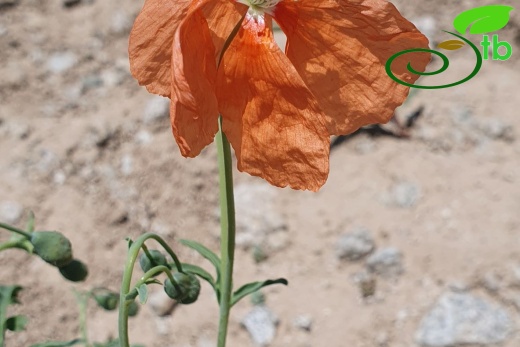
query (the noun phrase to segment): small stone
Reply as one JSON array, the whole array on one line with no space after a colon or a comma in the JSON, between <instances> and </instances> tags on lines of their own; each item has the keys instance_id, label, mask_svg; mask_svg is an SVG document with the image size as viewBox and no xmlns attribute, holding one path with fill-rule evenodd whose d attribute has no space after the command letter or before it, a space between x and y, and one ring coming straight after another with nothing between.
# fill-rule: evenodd
<instances>
[{"instance_id":1,"label":"small stone","mask_svg":"<svg viewBox=\"0 0 520 347\"><path fill-rule=\"evenodd\" d=\"M498 292L503 286L502 279L496 273L492 272L488 272L484 274L480 280L480 282L485 289L491 292Z\"/></svg>"},{"instance_id":2,"label":"small stone","mask_svg":"<svg viewBox=\"0 0 520 347\"><path fill-rule=\"evenodd\" d=\"M360 228L349 233L342 235L339 240L336 247L336 256L341 259L345 259L353 261L358 260L362 258L367 255L374 250L375 244L373 239L368 230L363 228Z\"/></svg>"},{"instance_id":3,"label":"small stone","mask_svg":"<svg viewBox=\"0 0 520 347\"><path fill-rule=\"evenodd\" d=\"M133 158L129 155L124 155L122 159L121 160L121 171L124 176L126 176L130 175L133 171Z\"/></svg>"},{"instance_id":4,"label":"small stone","mask_svg":"<svg viewBox=\"0 0 520 347\"><path fill-rule=\"evenodd\" d=\"M143 116L144 123L148 124L164 118L168 118L169 114L170 100L167 98L159 96L153 96L146 104Z\"/></svg>"},{"instance_id":5,"label":"small stone","mask_svg":"<svg viewBox=\"0 0 520 347\"><path fill-rule=\"evenodd\" d=\"M391 193L393 204L399 207L404 208L408 208L412 207L416 205L419 199L421 194L420 189L417 185L409 182L402 182L392 186Z\"/></svg>"},{"instance_id":6,"label":"small stone","mask_svg":"<svg viewBox=\"0 0 520 347\"><path fill-rule=\"evenodd\" d=\"M125 12L121 11L118 11L113 15L111 23L110 29L113 34L120 35L124 35L128 34L128 33L132 27L132 20L129 15Z\"/></svg>"},{"instance_id":7,"label":"small stone","mask_svg":"<svg viewBox=\"0 0 520 347\"><path fill-rule=\"evenodd\" d=\"M454 293L448 292L441 297L433 308L422 320L416 335L417 342L423 346L434 347L448 347L460 345L472 345L477 344L482 345L499 343L506 340L512 330L512 322L506 311L502 307L470 294Z\"/></svg>"},{"instance_id":8,"label":"small stone","mask_svg":"<svg viewBox=\"0 0 520 347\"><path fill-rule=\"evenodd\" d=\"M313 319L310 315L300 315L294 319L293 324L295 327L301 330L309 332L311 331Z\"/></svg>"},{"instance_id":9,"label":"small stone","mask_svg":"<svg viewBox=\"0 0 520 347\"><path fill-rule=\"evenodd\" d=\"M11 201L4 201L0 203L0 220L8 224L16 224L20 219L22 215L23 211L23 206L17 202Z\"/></svg>"},{"instance_id":10,"label":"small stone","mask_svg":"<svg viewBox=\"0 0 520 347\"><path fill-rule=\"evenodd\" d=\"M502 140L508 142L513 142L515 138L514 134L514 130L512 126L505 123L499 119L492 118L490 119L481 120L477 125L478 129L481 130L484 135L491 139L496 140Z\"/></svg>"},{"instance_id":11,"label":"small stone","mask_svg":"<svg viewBox=\"0 0 520 347\"><path fill-rule=\"evenodd\" d=\"M255 306L246 316L241 323L249 333L255 345L259 347L268 346L274 339L278 322L278 318L265 306Z\"/></svg>"},{"instance_id":12,"label":"small stone","mask_svg":"<svg viewBox=\"0 0 520 347\"><path fill-rule=\"evenodd\" d=\"M398 250L394 248L385 248L377 251L373 254L367 259L367 266L370 272L380 275L384 277L395 277L402 274L404 272L403 268L402 259L402 253Z\"/></svg>"},{"instance_id":13,"label":"small stone","mask_svg":"<svg viewBox=\"0 0 520 347\"><path fill-rule=\"evenodd\" d=\"M81 83L81 93L83 94L91 90L96 89L102 86L103 86L103 79L98 75L89 75L84 78Z\"/></svg>"},{"instance_id":14,"label":"small stone","mask_svg":"<svg viewBox=\"0 0 520 347\"><path fill-rule=\"evenodd\" d=\"M68 70L74 66L77 62L77 58L75 54L71 52L59 52L53 54L48 60L46 66L49 71L57 74L62 73Z\"/></svg>"},{"instance_id":15,"label":"small stone","mask_svg":"<svg viewBox=\"0 0 520 347\"><path fill-rule=\"evenodd\" d=\"M279 250L287 246L289 240L284 234L287 226L285 218L281 214L280 210L275 207L275 199L278 193L274 188L262 182L251 184L246 183L240 184L235 187L235 202L237 219L236 224L237 230L242 230L237 235L236 245L246 249L256 245L267 246L265 251L274 251Z\"/></svg>"},{"instance_id":16,"label":"small stone","mask_svg":"<svg viewBox=\"0 0 520 347\"><path fill-rule=\"evenodd\" d=\"M163 316L170 315L176 305L176 301L172 300L164 291L160 290L153 292L149 294L148 302L153 311L156 315L161 317Z\"/></svg>"}]
</instances>

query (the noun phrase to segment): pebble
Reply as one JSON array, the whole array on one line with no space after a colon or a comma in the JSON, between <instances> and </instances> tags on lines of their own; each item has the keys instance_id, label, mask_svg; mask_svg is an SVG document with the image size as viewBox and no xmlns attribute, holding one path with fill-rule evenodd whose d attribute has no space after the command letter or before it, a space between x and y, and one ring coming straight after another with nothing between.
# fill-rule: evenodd
<instances>
[{"instance_id":1,"label":"pebble","mask_svg":"<svg viewBox=\"0 0 520 347\"><path fill-rule=\"evenodd\" d=\"M483 345L500 343L506 340L512 330L512 322L506 311L501 307L491 302L467 293L455 293L449 292L442 295L431 311L423 318L416 333L416 341L423 346L434 347L444 347L460 345Z\"/></svg>"},{"instance_id":2,"label":"pebble","mask_svg":"<svg viewBox=\"0 0 520 347\"><path fill-rule=\"evenodd\" d=\"M18 223L23 213L23 206L17 202L11 201L4 201L0 203L0 221L9 224L14 224Z\"/></svg>"},{"instance_id":3,"label":"pebble","mask_svg":"<svg viewBox=\"0 0 520 347\"><path fill-rule=\"evenodd\" d=\"M132 27L133 22L129 15L125 12L121 11L117 11L117 12L113 14L110 27L110 31L114 34L119 35L127 35L131 29Z\"/></svg>"},{"instance_id":4,"label":"pebble","mask_svg":"<svg viewBox=\"0 0 520 347\"><path fill-rule=\"evenodd\" d=\"M66 71L75 66L78 60L76 55L71 52L57 52L52 55L47 61L46 66L48 71L57 74L62 73Z\"/></svg>"},{"instance_id":5,"label":"pebble","mask_svg":"<svg viewBox=\"0 0 520 347\"><path fill-rule=\"evenodd\" d=\"M152 96L146 104L143 115L143 122L146 124L152 123L158 120L169 117L170 100L167 98L159 96Z\"/></svg>"},{"instance_id":6,"label":"pebble","mask_svg":"<svg viewBox=\"0 0 520 347\"><path fill-rule=\"evenodd\" d=\"M421 194L419 186L415 184L408 182L400 182L392 187L391 192L391 196L393 204L399 207L404 208L410 208L416 205L419 199Z\"/></svg>"},{"instance_id":7,"label":"pebble","mask_svg":"<svg viewBox=\"0 0 520 347\"><path fill-rule=\"evenodd\" d=\"M273 238L269 238L269 235L275 235L286 230L287 227L285 219L280 212L274 205L275 199L278 193L276 189L264 182L258 183L244 183L240 184L235 187L236 225L237 230L242 230L237 235L236 244L245 249L255 246L261 246L265 243L267 247L263 251L279 250L288 244L288 239L284 238L279 235Z\"/></svg>"},{"instance_id":8,"label":"pebble","mask_svg":"<svg viewBox=\"0 0 520 347\"><path fill-rule=\"evenodd\" d=\"M163 291L159 290L153 292L149 294L148 300L148 304L149 304L152 310L157 316L162 317L171 314L177 302L173 300Z\"/></svg>"},{"instance_id":9,"label":"pebble","mask_svg":"<svg viewBox=\"0 0 520 347\"><path fill-rule=\"evenodd\" d=\"M259 347L263 347L271 344L275 336L277 327L279 320L266 306L254 306L252 310L245 316L241 323L249 333L255 345Z\"/></svg>"},{"instance_id":10,"label":"pebble","mask_svg":"<svg viewBox=\"0 0 520 347\"><path fill-rule=\"evenodd\" d=\"M402 274L404 271L402 261L402 253L398 249L389 247L390 248L384 248L377 251L368 258L366 263L369 271L376 274L380 275L384 277L395 277Z\"/></svg>"},{"instance_id":11,"label":"pebble","mask_svg":"<svg viewBox=\"0 0 520 347\"><path fill-rule=\"evenodd\" d=\"M502 120L494 118L489 118L491 119L480 120L477 125L477 128L487 137L494 140L502 140L508 142L513 142L515 138L514 134L514 130L512 126L503 122Z\"/></svg>"},{"instance_id":12,"label":"pebble","mask_svg":"<svg viewBox=\"0 0 520 347\"><path fill-rule=\"evenodd\" d=\"M367 255L374 250L375 244L373 239L368 230L363 228L359 228L349 233L342 235L339 240L336 247L336 256L340 259L346 259L351 261L358 260L362 258Z\"/></svg>"},{"instance_id":13,"label":"pebble","mask_svg":"<svg viewBox=\"0 0 520 347\"><path fill-rule=\"evenodd\" d=\"M310 332L312 327L313 320L311 316L309 315L299 315L294 319L293 324L295 327L301 330L308 332Z\"/></svg>"}]
</instances>

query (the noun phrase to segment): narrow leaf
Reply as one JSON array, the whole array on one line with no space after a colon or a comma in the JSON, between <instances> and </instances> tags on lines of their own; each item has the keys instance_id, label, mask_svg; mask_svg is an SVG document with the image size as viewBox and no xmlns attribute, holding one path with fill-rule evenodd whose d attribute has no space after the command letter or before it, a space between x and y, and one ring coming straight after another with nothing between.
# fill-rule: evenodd
<instances>
[{"instance_id":1,"label":"narrow leaf","mask_svg":"<svg viewBox=\"0 0 520 347\"><path fill-rule=\"evenodd\" d=\"M0 286L0 302L1 300L0 306L6 306L12 304L18 304L19 302L17 296L22 287L17 285L12 285L8 286Z\"/></svg>"},{"instance_id":2,"label":"narrow leaf","mask_svg":"<svg viewBox=\"0 0 520 347\"><path fill-rule=\"evenodd\" d=\"M193 249L196 251L213 264L216 270L217 276L217 281L219 277L220 279L220 260L218 256L210 250L204 246L197 242L189 240L181 240L180 242L184 245Z\"/></svg>"},{"instance_id":3,"label":"narrow leaf","mask_svg":"<svg viewBox=\"0 0 520 347\"><path fill-rule=\"evenodd\" d=\"M514 7L503 5L487 5L467 10L461 13L454 19L453 24L456 30L461 34L465 34L468 28L470 29L470 34L484 34L499 30L506 26L510 18L510 12Z\"/></svg>"},{"instance_id":4,"label":"narrow leaf","mask_svg":"<svg viewBox=\"0 0 520 347\"><path fill-rule=\"evenodd\" d=\"M281 284L288 285L288 281L284 278L280 278L275 280L269 280L249 283L244 285L234 292L232 298L231 304L232 306L246 296L253 293L266 286L277 284Z\"/></svg>"},{"instance_id":5,"label":"narrow leaf","mask_svg":"<svg viewBox=\"0 0 520 347\"><path fill-rule=\"evenodd\" d=\"M83 340L81 339L73 339L75 340L64 342L50 342L42 343L31 345L31 347L67 347L76 345L83 342Z\"/></svg>"},{"instance_id":6,"label":"narrow leaf","mask_svg":"<svg viewBox=\"0 0 520 347\"><path fill-rule=\"evenodd\" d=\"M14 316L9 318L5 321L6 327L8 330L16 332L24 330L28 320L25 316L17 315L19 316Z\"/></svg>"},{"instance_id":7,"label":"narrow leaf","mask_svg":"<svg viewBox=\"0 0 520 347\"><path fill-rule=\"evenodd\" d=\"M458 40L448 40L438 44L438 48L444 49L447 50L457 50L463 47L466 44L462 41Z\"/></svg>"},{"instance_id":8,"label":"narrow leaf","mask_svg":"<svg viewBox=\"0 0 520 347\"><path fill-rule=\"evenodd\" d=\"M196 275L210 284L214 290L216 294L218 300L220 297L220 293L218 283L216 283L212 276L207 271L200 267L195 265L184 263L182 263L183 270L185 271Z\"/></svg>"},{"instance_id":9,"label":"narrow leaf","mask_svg":"<svg viewBox=\"0 0 520 347\"><path fill-rule=\"evenodd\" d=\"M159 280L154 278L151 278L145 281L147 282L144 282L148 285L149 284L157 284L162 285L162 284Z\"/></svg>"},{"instance_id":10,"label":"narrow leaf","mask_svg":"<svg viewBox=\"0 0 520 347\"><path fill-rule=\"evenodd\" d=\"M148 296L147 284L141 284L137 289L139 297L139 300L141 304L145 304L147 300Z\"/></svg>"}]
</instances>

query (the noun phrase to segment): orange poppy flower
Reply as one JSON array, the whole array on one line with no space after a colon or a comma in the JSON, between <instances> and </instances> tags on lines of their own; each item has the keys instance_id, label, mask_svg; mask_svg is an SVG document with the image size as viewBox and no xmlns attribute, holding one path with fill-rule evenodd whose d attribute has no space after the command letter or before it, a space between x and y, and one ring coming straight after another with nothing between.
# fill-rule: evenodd
<instances>
[{"instance_id":1,"label":"orange poppy flower","mask_svg":"<svg viewBox=\"0 0 520 347\"><path fill-rule=\"evenodd\" d=\"M213 140L218 128L218 115L222 114L222 128L236 153L238 169L263 178L276 186L317 191L328 177L330 136L350 133L367 124L387 122L408 94L409 88L395 82L385 73L385 63L390 56L405 49L428 47L428 40L389 3L383 0L146 0L131 32L129 48L131 71L135 78L151 92L171 98L171 122L174 136L184 157L194 157ZM414 70L423 71L430 59L429 54L420 53L407 60L398 58L393 65L395 75L411 83L418 78L407 71L406 64L411 60ZM288 37L285 55L274 42L272 25L273 18ZM217 63L227 37L245 14L240 29L225 52L218 68Z\"/></svg>"}]
</instances>

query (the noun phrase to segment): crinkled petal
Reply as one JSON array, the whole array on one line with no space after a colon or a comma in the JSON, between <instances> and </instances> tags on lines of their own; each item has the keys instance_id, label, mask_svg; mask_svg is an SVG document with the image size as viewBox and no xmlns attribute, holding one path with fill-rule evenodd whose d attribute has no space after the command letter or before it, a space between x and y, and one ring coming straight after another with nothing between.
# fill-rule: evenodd
<instances>
[{"instance_id":1,"label":"crinkled petal","mask_svg":"<svg viewBox=\"0 0 520 347\"><path fill-rule=\"evenodd\" d=\"M274 17L280 25L287 36L286 53L309 88L317 99L326 116L327 127L331 136L350 133L367 124L387 122L391 118L396 107L403 103L408 94L409 88L395 82L386 73L385 64L392 55L405 49L418 48L428 48L428 40L411 23L404 19L392 4L383 0L284 0L278 4L274 12ZM426 53L417 53L404 56L395 60L392 69L399 78L413 84L418 77L406 71L406 63L411 61L414 69L423 72L431 56Z\"/></svg>"},{"instance_id":2,"label":"crinkled petal","mask_svg":"<svg viewBox=\"0 0 520 347\"><path fill-rule=\"evenodd\" d=\"M171 90L171 60L173 37L182 19L186 16L189 5L193 0L146 0L142 9L136 19L129 38L129 47L130 69L132 74L138 81L140 85L144 85L149 92L169 97Z\"/></svg>"},{"instance_id":3,"label":"crinkled petal","mask_svg":"<svg viewBox=\"0 0 520 347\"><path fill-rule=\"evenodd\" d=\"M285 55L280 50L274 41L271 26L271 19L267 16L264 23L262 17L258 17L258 21L248 14L244 23L225 54L217 77L217 95L219 103L219 109L223 117L223 130L234 148L237 156L238 169L263 178L274 185L282 187L289 186L295 189L306 189L316 191L325 183L329 169L329 137L323 119L323 115L315 99Z\"/></svg>"},{"instance_id":4,"label":"crinkled petal","mask_svg":"<svg viewBox=\"0 0 520 347\"><path fill-rule=\"evenodd\" d=\"M233 28L247 9L247 7L230 0L196 1L190 0L146 0L143 8L136 19L130 35L129 46L130 69L132 74L138 81L140 85L144 85L149 92L169 97L171 92L171 56L174 35L182 20L187 16L190 5L201 8L208 22L213 43L217 47L216 54L218 56L225 40Z\"/></svg>"},{"instance_id":5,"label":"crinkled petal","mask_svg":"<svg viewBox=\"0 0 520 347\"><path fill-rule=\"evenodd\" d=\"M217 0L209 3L202 8L205 18L207 19L216 53L216 58L218 58L225 42L233 29L248 9L248 7L233 0Z\"/></svg>"},{"instance_id":6,"label":"crinkled petal","mask_svg":"<svg viewBox=\"0 0 520 347\"><path fill-rule=\"evenodd\" d=\"M215 84L217 71L215 56L215 50L208 25L201 8L207 0L192 5L186 17L180 25L175 35L173 47L171 84L172 96L170 115L173 132L183 156L192 157L197 156L204 147L211 143L218 129L218 107L215 92Z\"/></svg>"}]
</instances>

